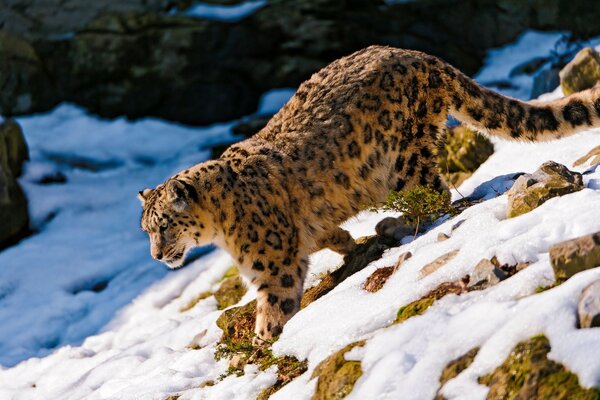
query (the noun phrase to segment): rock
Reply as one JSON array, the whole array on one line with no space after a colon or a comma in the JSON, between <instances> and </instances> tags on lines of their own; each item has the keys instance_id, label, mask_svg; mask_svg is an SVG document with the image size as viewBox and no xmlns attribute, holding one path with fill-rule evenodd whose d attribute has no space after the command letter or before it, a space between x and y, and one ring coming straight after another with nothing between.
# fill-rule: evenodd
<instances>
[{"instance_id":1,"label":"rock","mask_svg":"<svg viewBox=\"0 0 600 400\"><path fill-rule=\"evenodd\" d=\"M449 239L451 237L448 234L441 232L437 234L437 241L439 242L444 241Z\"/></svg>"},{"instance_id":2,"label":"rock","mask_svg":"<svg viewBox=\"0 0 600 400\"><path fill-rule=\"evenodd\" d=\"M440 389L447 382L452 379L453 379L470 366L477 354L480 348L474 348L465 354L449 362L443 370L440 377ZM445 398L438 392L434 400L441 400Z\"/></svg>"},{"instance_id":3,"label":"rock","mask_svg":"<svg viewBox=\"0 0 600 400\"><path fill-rule=\"evenodd\" d=\"M600 266L600 232L587 235L553 245L549 248L550 260L557 280L565 280L582 271Z\"/></svg>"},{"instance_id":4,"label":"rock","mask_svg":"<svg viewBox=\"0 0 600 400\"><path fill-rule=\"evenodd\" d=\"M443 147L438 151L438 162L449 184L458 186L476 170L494 151L493 144L485 137L463 126L458 126L450 129L446 134L447 140Z\"/></svg>"},{"instance_id":5,"label":"rock","mask_svg":"<svg viewBox=\"0 0 600 400\"><path fill-rule=\"evenodd\" d=\"M600 391L596 388L586 389L580 386L577 376L566 369L563 365L548 359L547 355L551 349L548 339L541 335L517 344L502 365L489 374L479 378L479 383L489 386L488 399L542 399L565 400L569 399L596 400L600 398Z\"/></svg>"},{"instance_id":6,"label":"rock","mask_svg":"<svg viewBox=\"0 0 600 400\"><path fill-rule=\"evenodd\" d=\"M398 311L394 324L401 323L414 316L421 315L436 301L449 294L454 294L459 295L467 291L466 286L467 280L464 278L460 280L451 282L443 282L434 289L421 298L401 307Z\"/></svg>"},{"instance_id":7,"label":"rock","mask_svg":"<svg viewBox=\"0 0 600 400\"><path fill-rule=\"evenodd\" d=\"M482 7L473 2L435 1L436 12L432 14L430 1L397 2L348 0L322 0L272 1L253 14L234 23L185 16L180 12L191 4L191 0L100 0L92 2L81 0L11 0L0 3L0 25L4 33L28 41L39 57L33 64L12 58L9 79L24 90L3 86L4 92L0 96L0 109L18 113L41 112L62 101L76 102L93 112L108 117L123 115L133 118L155 116L190 124L204 124L237 118L255 112L261 94L270 89L297 86L317 70L335 59L372 44L384 44L424 51L441 57L470 75L479 69L487 50L513 41L526 29L565 29L580 37L600 35L600 27L595 23L600 17L600 11L564 0L557 0L544 5L542 13L536 0L502 2L502 7ZM214 0L224 4L235 0Z\"/></svg>"},{"instance_id":8,"label":"rock","mask_svg":"<svg viewBox=\"0 0 600 400\"><path fill-rule=\"evenodd\" d=\"M578 312L579 324L581 328L600 327L600 280L596 280L585 288L584 289L581 294L578 305Z\"/></svg>"},{"instance_id":9,"label":"rock","mask_svg":"<svg viewBox=\"0 0 600 400\"><path fill-rule=\"evenodd\" d=\"M455 249L442 255L431 262L427 264L421 269L420 274L421 278L422 278L436 271L448 262L452 260L459 253L459 249Z\"/></svg>"},{"instance_id":10,"label":"rock","mask_svg":"<svg viewBox=\"0 0 600 400\"><path fill-rule=\"evenodd\" d=\"M507 278L507 274L503 270L499 268L491 261L487 259L482 259L475 267L471 275L467 287L470 288L484 289L494 285Z\"/></svg>"},{"instance_id":11,"label":"rock","mask_svg":"<svg viewBox=\"0 0 600 400\"><path fill-rule=\"evenodd\" d=\"M405 219L401 216L396 218L392 217L387 217L383 219L376 225L375 230L378 235L382 236L399 241L406 236L411 236L415 234L416 230L416 226L412 224L407 223Z\"/></svg>"},{"instance_id":12,"label":"rock","mask_svg":"<svg viewBox=\"0 0 600 400\"><path fill-rule=\"evenodd\" d=\"M364 346L365 342L361 341L350 344L326 358L316 367L310 379L318 378L316 388L312 400L318 400L341 399L345 397L352 391L354 384L362 374L361 362L356 361L345 360L345 354L354 348Z\"/></svg>"},{"instance_id":13,"label":"rock","mask_svg":"<svg viewBox=\"0 0 600 400\"><path fill-rule=\"evenodd\" d=\"M536 208L551 198L575 192L584 188L582 176L580 173L569 171L565 166L552 161L548 161L541 165L539 169L533 173L521 175L515 182L511 189L507 192L508 198L507 216L510 218L524 214Z\"/></svg>"},{"instance_id":14,"label":"rock","mask_svg":"<svg viewBox=\"0 0 600 400\"><path fill-rule=\"evenodd\" d=\"M256 299L242 306L230 308L224 311L219 317L216 322L217 326L223 330L222 342L227 341L238 343L251 343L252 339L254 336L254 328L256 317Z\"/></svg>"},{"instance_id":15,"label":"rock","mask_svg":"<svg viewBox=\"0 0 600 400\"><path fill-rule=\"evenodd\" d=\"M597 146L591 150L585 155L580 158L573 163L573 167L578 167L585 164L592 166L599 164L600 164L600 146Z\"/></svg>"},{"instance_id":16,"label":"rock","mask_svg":"<svg viewBox=\"0 0 600 400\"><path fill-rule=\"evenodd\" d=\"M226 308L239 302L247 291L247 290L242 281L241 277L238 275L233 277L228 278L222 282L219 288L215 291L214 296L217 302L217 308L220 310Z\"/></svg>"},{"instance_id":17,"label":"rock","mask_svg":"<svg viewBox=\"0 0 600 400\"><path fill-rule=\"evenodd\" d=\"M59 98L50 77L46 73L45 67L33 46L28 42L16 36L0 31L0 88L0 115L10 116L35 111L46 111L58 103Z\"/></svg>"},{"instance_id":18,"label":"rock","mask_svg":"<svg viewBox=\"0 0 600 400\"><path fill-rule=\"evenodd\" d=\"M560 81L563 92L566 96L595 86L600 80L600 55L593 49L588 47L580 51L571 62L566 65L560 72Z\"/></svg>"},{"instance_id":19,"label":"rock","mask_svg":"<svg viewBox=\"0 0 600 400\"><path fill-rule=\"evenodd\" d=\"M0 248L8 245L27 234L29 221L27 203L25 196L16 179L21 172L21 166L24 160L28 159L28 155L27 146L20 128L18 124L12 120L8 120L0 124L0 222Z\"/></svg>"},{"instance_id":20,"label":"rock","mask_svg":"<svg viewBox=\"0 0 600 400\"><path fill-rule=\"evenodd\" d=\"M363 289L370 292L375 292L381 289L385 283L394 272L408 259L413 255L409 251L401 254L395 266L385 267L376 269L366 280L363 285Z\"/></svg>"}]
</instances>

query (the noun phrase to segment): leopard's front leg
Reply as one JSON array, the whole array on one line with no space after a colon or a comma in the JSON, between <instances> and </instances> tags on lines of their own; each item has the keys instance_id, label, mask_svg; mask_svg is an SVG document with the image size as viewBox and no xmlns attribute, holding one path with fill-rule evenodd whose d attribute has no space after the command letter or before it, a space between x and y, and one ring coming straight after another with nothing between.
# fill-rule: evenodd
<instances>
[{"instance_id":1,"label":"leopard's front leg","mask_svg":"<svg viewBox=\"0 0 600 400\"><path fill-rule=\"evenodd\" d=\"M308 265L308 257L288 256L276 254L272 254L255 259L252 265L252 271L254 275L253 281L257 286L257 310L255 330L256 336L254 343L260 344L281 334L284 324L300 309L300 302L302 297L304 280Z\"/></svg>"}]
</instances>

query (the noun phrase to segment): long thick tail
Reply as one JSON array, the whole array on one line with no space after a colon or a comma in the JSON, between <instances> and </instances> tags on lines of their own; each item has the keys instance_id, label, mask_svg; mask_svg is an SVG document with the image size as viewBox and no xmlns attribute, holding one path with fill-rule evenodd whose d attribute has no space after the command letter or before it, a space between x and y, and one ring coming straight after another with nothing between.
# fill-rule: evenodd
<instances>
[{"instance_id":1,"label":"long thick tail","mask_svg":"<svg viewBox=\"0 0 600 400\"><path fill-rule=\"evenodd\" d=\"M450 114L460 121L474 129L483 133L511 140L530 141L542 141L555 139L571 135L586 129L600 126L600 91L598 87L577 93L564 98L549 102L525 102L504 96L481 86L456 69L446 70L449 76L451 101Z\"/></svg>"}]
</instances>

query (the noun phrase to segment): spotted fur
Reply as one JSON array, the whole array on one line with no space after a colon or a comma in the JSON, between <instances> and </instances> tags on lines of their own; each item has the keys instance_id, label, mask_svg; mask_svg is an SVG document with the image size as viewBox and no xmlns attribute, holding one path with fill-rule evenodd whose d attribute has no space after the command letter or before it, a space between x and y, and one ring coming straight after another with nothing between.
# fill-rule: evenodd
<instances>
[{"instance_id":1,"label":"spotted fur","mask_svg":"<svg viewBox=\"0 0 600 400\"><path fill-rule=\"evenodd\" d=\"M570 134L600 123L600 91L594 89L546 104L533 104L507 98L480 86L457 70L437 58L415 51L373 46L336 61L312 76L258 134L229 148L220 158L197 165L174 176L155 189L139 193L143 206L142 228L150 234L152 256L174 267L180 266L186 252L193 246L215 243L228 251L238 263L241 273L258 288L256 334L260 339L268 339L279 334L286 322L298 311L310 253L326 247L343 254L352 250L355 244L350 234L338 226L366 206L382 202L390 190L408 189L417 185L428 185L443 191L446 186L438 171L433 155L449 114L484 133L513 140L546 140Z\"/></svg>"}]
</instances>

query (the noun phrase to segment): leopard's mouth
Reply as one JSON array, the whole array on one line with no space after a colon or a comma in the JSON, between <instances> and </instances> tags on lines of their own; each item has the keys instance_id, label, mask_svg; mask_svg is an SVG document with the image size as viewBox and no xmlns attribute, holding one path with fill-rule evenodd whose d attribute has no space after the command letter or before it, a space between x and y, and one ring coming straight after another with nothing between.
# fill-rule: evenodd
<instances>
[{"instance_id":1,"label":"leopard's mouth","mask_svg":"<svg viewBox=\"0 0 600 400\"><path fill-rule=\"evenodd\" d=\"M165 263L169 268L174 269L180 268L183 264L184 260L184 256L185 252L183 251L179 251L181 252L177 252L164 260Z\"/></svg>"}]
</instances>

